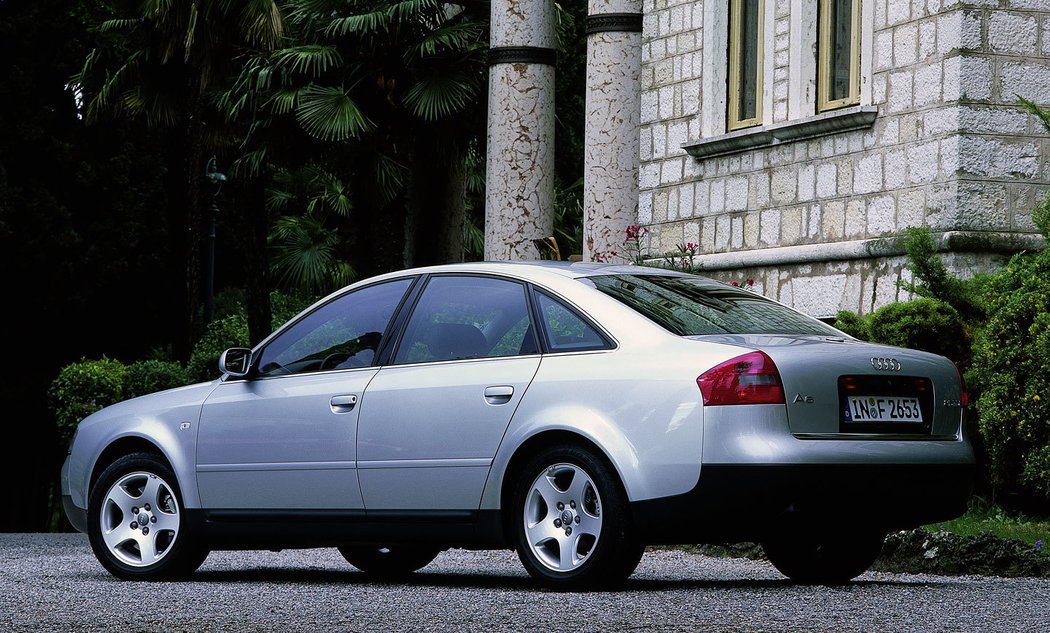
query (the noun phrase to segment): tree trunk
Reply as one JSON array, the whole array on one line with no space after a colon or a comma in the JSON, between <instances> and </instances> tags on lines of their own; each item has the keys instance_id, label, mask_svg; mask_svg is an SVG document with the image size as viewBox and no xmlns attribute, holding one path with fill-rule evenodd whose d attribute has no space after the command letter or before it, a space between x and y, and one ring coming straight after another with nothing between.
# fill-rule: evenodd
<instances>
[{"instance_id":1,"label":"tree trunk","mask_svg":"<svg viewBox=\"0 0 1050 633\"><path fill-rule=\"evenodd\" d=\"M238 233L242 239L245 271L245 296L250 345L254 346L261 341L272 332L272 308L270 300L269 264L267 256L267 237L269 226L269 219L265 208L264 189L259 182L252 182L241 189L241 200L245 203L240 207L242 216Z\"/></svg>"},{"instance_id":2,"label":"tree trunk","mask_svg":"<svg viewBox=\"0 0 1050 633\"><path fill-rule=\"evenodd\" d=\"M442 141L439 134L429 137L422 135L413 157L413 185L411 210L413 234L412 244L413 264L418 265L430 265L463 261L463 231L465 219L466 169L466 154L452 143Z\"/></svg>"}]
</instances>

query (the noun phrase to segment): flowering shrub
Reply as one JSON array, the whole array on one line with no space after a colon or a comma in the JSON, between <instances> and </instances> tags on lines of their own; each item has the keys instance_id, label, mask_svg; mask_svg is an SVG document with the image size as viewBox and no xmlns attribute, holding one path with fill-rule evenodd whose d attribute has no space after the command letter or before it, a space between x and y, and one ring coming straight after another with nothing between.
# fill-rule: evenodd
<instances>
[{"instance_id":1,"label":"flowering shrub","mask_svg":"<svg viewBox=\"0 0 1050 633\"><path fill-rule=\"evenodd\" d=\"M676 250L664 254L663 260L667 268L674 270L678 270L689 273L696 273L701 269L701 265L694 260L699 250L699 245L692 242L676 244Z\"/></svg>"}]
</instances>

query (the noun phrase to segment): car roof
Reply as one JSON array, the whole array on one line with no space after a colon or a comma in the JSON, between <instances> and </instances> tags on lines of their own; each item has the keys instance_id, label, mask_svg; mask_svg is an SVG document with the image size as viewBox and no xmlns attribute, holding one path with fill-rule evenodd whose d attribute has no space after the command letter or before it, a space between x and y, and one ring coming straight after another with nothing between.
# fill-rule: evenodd
<instances>
[{"instance_id":1,"label":"car roof","mask_svg":"<svg viewBox=\"0 0 1050 633\"><path fill-rule=\"evenodd\" d=\"M660 268L626 264L613 264L544 260L511 260L509 261L490 261L458 263L416 268L397 271L398 275L430 273L459 272L476 272L503 273L526 277L533 275L553 274L572 279L601 275L618 274L636 274L640 273L673 276L685 276L685 273Z\"/></svg>"}]
</instances>

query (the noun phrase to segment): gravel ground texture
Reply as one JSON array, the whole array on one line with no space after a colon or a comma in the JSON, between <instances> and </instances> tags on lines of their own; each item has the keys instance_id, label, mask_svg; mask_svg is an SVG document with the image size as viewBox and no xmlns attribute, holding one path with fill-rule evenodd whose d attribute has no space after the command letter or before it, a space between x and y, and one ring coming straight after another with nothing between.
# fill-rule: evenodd
<instances>
[{"instance_id":1,"label":"gravel ground texture","mask_svg":"<svg viewBox=\"0 0 1050 633\"><path fill-rule=\"evenodd\" d=\"M0 631L540 631L777 632L972 632L1047 633L1050 629L1050 579L918 575L869 572L847 586L794 586L764 561L711 557L669 549L651 549L622 591L604 593L553 593L536 588L511 551L447 551L405 583L374 583L348 565L334 549L239 552L215 552L188 582L123 582L110 577L95 560L84 534L0 534Z\"/></svg>"}]
</instances>

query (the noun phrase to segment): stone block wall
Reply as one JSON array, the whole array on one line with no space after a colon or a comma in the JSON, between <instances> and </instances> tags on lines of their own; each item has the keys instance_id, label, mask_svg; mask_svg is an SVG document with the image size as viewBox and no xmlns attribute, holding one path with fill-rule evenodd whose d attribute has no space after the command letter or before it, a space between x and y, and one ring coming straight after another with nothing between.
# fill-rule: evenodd
<instances>
[{"instance_id":1,"label":"stone block wall","mask_svg":"<svg viewBox=\"0 0 1050 633\"><path fill-rule=\"evenodd\" d=\"M687 154L681 146L702 141L703 102L719 95L701 95L704 69L724 60L725 51L703 51L704 3L728 4L727 0L645 0L642 63L639 221L650 228L648 251L654 257L688 241L701 244L703 267L716 278L755 278L764 294L819 316L832 316L839 308L864 312L901 298L894 282L909 274L899 250L863 247L899 234L907 226L926 226L936 233L995 234L997 247L985 249L970 235L968 251L952 253L949 260L964 275L993 266L1013 235L1017 244L1032 244L1031 210L1050 188L1050 141L1039 122L1017 106L1017 95L1050 104L1050 0L862 0L869 35L862 49L862 105L877 109L873 124L855 130L774 143L698 159ZM791 48L806 45L792 28L791 12L801 5L791 0L765 0L774 30L765 37L772 73L766 96L768 130L800 118L789 117L791 82L798 81Z\"/></svg>"}]
</instances>

